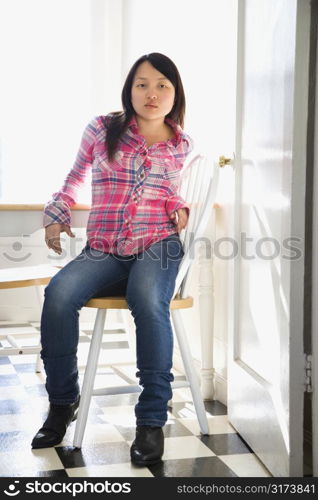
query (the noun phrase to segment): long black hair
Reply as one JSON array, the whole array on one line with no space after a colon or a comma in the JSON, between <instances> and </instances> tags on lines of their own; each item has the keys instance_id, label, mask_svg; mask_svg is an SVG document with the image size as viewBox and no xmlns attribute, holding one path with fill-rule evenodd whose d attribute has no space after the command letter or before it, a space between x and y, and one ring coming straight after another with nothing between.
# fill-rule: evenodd
<instances>
[{"instance_id":1,"label":"long black hair","mask_svg":"<svg viewBox=\"0 0 318 500\"><path fill-rule=\"evenodd\" d=\"M121 98L123 111L113 112L111 120L107 128L106 141L106 149L109 161L112 161L116 152L118 141L127 128L128 124L135 113L131 100L131 91L136 71L140 64L147 61L156 69L164 75L173 84L175 91L175 98L173 106L167 117L173 120L183 128L184 124L185 108L185 98L184 91L180 75L176 66L172 60L166 56L160 53L154 52L140 57L132 66L126 78L122 91Z\"/></svg>"}]
</instances>

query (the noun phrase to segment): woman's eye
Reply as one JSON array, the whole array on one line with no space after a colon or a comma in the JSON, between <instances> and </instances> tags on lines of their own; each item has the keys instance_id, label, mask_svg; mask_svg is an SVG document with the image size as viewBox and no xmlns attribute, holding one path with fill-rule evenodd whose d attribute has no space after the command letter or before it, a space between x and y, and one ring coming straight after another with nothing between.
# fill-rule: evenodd
<instances>
[{"instance_id":1,"label":"woman's eye","mask_svg":"<svg viewBox=\"0 0 318 500\"><path fill-rule=\"evenodd\" d=\"M136 87L144 87L147 85L143 84L136 84ZM160 84L159 86L162 88L167 87L165 88L169 87L165 84Z\"/></svg>"}]
</instances>

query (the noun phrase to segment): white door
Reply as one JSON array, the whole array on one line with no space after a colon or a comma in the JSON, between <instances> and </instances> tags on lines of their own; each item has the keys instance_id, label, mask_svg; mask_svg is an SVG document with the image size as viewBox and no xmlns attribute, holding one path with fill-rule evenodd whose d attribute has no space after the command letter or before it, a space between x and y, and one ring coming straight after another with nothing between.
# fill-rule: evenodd
<instances>
[{"instance_id":1,"label":"white door","mask_svg":"<svg viewBox=\"0 0 318 500\"><path fill-rule=\"evenodd\" d=\"M274 476L302 476L304 367L303 339L304 259L306 148L306 133L309 51L310 0L239 0L238 15L237 127L235 171L235 191L233 236L238 244L238 255L232 262L230 308L228 378L228 411L230 421Z\"/></svg>"}]
</instances>

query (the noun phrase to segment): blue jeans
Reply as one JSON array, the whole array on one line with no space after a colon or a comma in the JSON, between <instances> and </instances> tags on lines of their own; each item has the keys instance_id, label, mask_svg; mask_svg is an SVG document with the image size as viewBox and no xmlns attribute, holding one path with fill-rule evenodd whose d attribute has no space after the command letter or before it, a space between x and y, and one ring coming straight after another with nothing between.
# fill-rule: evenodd
<instances>
[{"instance_id":1,"label":"blue jeans","mask_svg":"<svg viewBox=\"0 0 318 500\"><path fill-rule=\"evenodd\" d=\"M137 255L121 256L102 252L91 248L87 245L77 257L71 261L53 277L46 289L41 321L41 355L46 373L46 387L51 404L69 404L75 402L79 396L77 353L79 334L79 311L91 297L124 295L136 325L137 376L143 389L135 408L136 421L137 425L163 426L167 419L167 402L173 397L170 383L173 379L172 369L173 336L170 318L170 303L180 262L184 254L179 235L175 233L156 243Z\"/></svg>"}]
</instances>

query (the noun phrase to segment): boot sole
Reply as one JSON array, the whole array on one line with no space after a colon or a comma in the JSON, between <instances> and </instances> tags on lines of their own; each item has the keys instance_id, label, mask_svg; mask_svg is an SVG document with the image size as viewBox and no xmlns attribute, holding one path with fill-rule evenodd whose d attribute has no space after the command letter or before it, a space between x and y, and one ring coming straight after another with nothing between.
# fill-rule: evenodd
<instances>
[{"instance_id":1,"label":"boot sole","mask_svg":"<svg viewBox=\"0 0 318 500\"><path fill-rule=\"evenodd\" d=\"M144 461L137 461L131 458L131 461L134 465L139 466L143 466L154 465L162 461L162 459L160 458L152 460Z\"/></svg>"}]
</instances>

